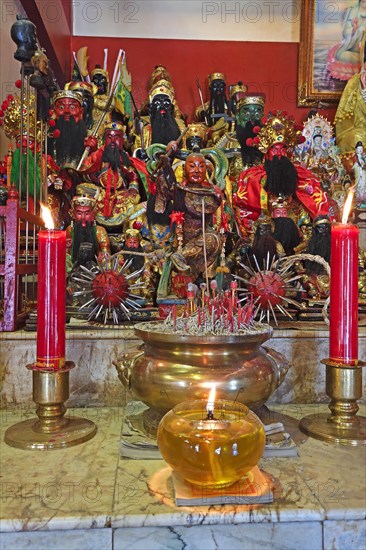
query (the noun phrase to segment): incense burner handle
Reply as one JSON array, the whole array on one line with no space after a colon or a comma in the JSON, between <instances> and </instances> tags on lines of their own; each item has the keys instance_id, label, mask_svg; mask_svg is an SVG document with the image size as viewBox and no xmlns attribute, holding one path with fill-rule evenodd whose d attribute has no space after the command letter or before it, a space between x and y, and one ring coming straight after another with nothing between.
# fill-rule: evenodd
<instances>
[{"instance_id":1,"label":"incense burner handle","mask_svg":"<svg viewBox=\"0 0 366 550\"><path fill-rule=\"evenodd\" d=\"M136 360L143 355L144 355L144 351L139 350L134 352L124 354L115 361L112 362L116 368L118 375L118 377L122 383L125 388L131 390L131 371L134 365Z\"/></svg>"},{"instance_id":2,"label":"incense burner handle","mask_svg":"<svg viewBox=\"0 0 366 550\"><path fill-rule=\"evenodd\" d=\"M281 385L288 371L292 365L283 354L273 349L263 345L263 349L265 350L268 357L273 360L277 368L278 379L277 380L276 389Z\"/></svg>"}]
</instances>

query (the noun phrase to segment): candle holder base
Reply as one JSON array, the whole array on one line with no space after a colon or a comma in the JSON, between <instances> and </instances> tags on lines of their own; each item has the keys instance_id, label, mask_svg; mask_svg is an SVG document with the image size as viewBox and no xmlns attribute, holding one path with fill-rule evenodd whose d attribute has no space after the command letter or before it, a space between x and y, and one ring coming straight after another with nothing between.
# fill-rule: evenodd
<instances>
[{"instance_id":1,"label":"candle holder base","mask_svg":"<svg viewBox=\"0 0 366 550\"><path fill-rule=\"evenodd\" d=\"M64 417L66 410L64 403L69 398L69 371L75 366L73 362L65 362L65 368L53 371L40 369L34 365L27 365L28 369L33 371L33 399L38 406L36 412L38 419L25 420L12 426L6 431L4 440L9 446L26 450L48 450L64 448L74 446L87 441L95 435L97 428L94 423L87 419L74 417L69 419Z\"/></svg>"},{"instance_id":2,"label":"candle holder base","mask_svg":"<svg viewBox=\"0 0 366 550\"><path fill-rule=\"evenodd\" d=\"M362 395L362 367L366 364L359 361L357 366L352 366L336 363L329 359L320 361L326 365L326 393L332 399L328 406L332 414L315 414L302 418L300 422L300 429L307 435L320 440L338 444L355 446L366 445L366 417L357 416L357 412L359 408L356 402Z\"/></svg>"}]
</instances>

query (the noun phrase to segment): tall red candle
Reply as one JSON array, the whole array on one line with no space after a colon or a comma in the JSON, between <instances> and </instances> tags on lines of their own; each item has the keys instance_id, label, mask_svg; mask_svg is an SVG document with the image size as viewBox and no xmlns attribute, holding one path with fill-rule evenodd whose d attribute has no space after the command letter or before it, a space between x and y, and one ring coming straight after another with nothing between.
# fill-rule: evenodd
<instances>
[{"instance_id":1,"label":"tall red candle","mask_svg":"<svg viewBox=\"0 0 366 550\"><path fill-rule=\"evenodd\" d=\"M347 365L356 365L358 360L358 236L359 228L349 223L334 223L331 229L331 262L330 303L330 360L336 362Z\"/></svg>"},{"instance_id":2,"label":"tall red candle","mask_svg":"<svg viewBox=\"0 0 366 550\"><path fill-rule=\"evenodd\" d=\"M66 312L66 232L57 230L46 230L38 232L38 296L37 319L37 367L56 370L65 366L65 334Z\"/></svg>"}]
</instances>

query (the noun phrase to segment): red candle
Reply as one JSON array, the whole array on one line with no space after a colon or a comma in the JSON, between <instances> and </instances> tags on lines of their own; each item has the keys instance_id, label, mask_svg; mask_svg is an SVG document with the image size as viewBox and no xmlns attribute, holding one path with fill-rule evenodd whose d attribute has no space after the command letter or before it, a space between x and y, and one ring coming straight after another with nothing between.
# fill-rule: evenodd
<instances>
[{"instance_id":1,"label":"red candle","mask_svg":"<svg viewBox=\"0 0 366 550\"><path fill-rule=\"evenodd\" d=\"M349 223L334 223L331 229L331 260L330 303L330 360L347 365L356 365L358 360L358 236L359 228Z\"/></svg>"},{"instance_id":2,"label":"red candle","mask_svg":"<svg viewBox=\"0 0 366 550\"><path fill-rule=\"evenodd\" d=\"M46 230L38 232L38 296L37 319L37 367L54 370L63 368L65 364L65 334L66 312L66 232L57 230Z\"/></svg>"}]
</instances>

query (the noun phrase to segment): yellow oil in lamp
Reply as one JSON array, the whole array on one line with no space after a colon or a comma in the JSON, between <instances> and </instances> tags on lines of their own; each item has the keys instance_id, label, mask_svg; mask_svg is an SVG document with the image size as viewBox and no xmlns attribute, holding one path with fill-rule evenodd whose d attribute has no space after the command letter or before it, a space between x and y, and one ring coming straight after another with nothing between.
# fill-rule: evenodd
<instances>
[{"instance_id":1,"label":"yellow oil in lamp","mask_svg":"<svg viewBox=\"0 0 366 550\"><path fill-rule=\"evenodd\" d=\"M201 400L187 401L177 405L163 417L159 425L157 437L160 451L165 460L177 474L190 483L204 487L219 487L228 486L238 481L258 463L264 451L265 445L265 433L263 424L258 417L243 404L238 402L222 400L215 401L215 385L212 385L210 394L207 402Z\"/></svg>"}]
</instances>

